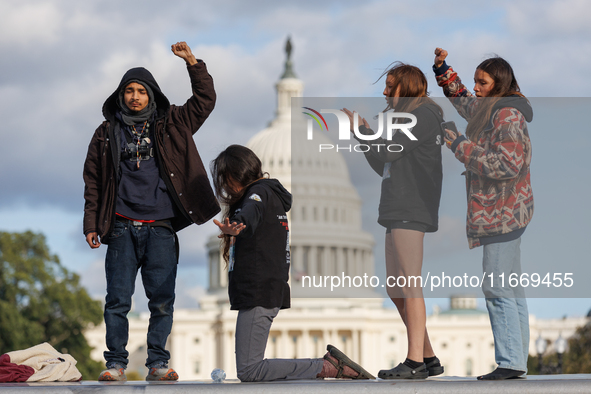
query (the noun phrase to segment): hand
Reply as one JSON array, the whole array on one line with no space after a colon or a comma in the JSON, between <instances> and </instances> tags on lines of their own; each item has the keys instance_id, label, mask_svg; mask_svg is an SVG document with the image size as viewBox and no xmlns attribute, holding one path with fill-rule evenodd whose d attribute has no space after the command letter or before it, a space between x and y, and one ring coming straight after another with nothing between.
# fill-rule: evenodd
<instances>
[{"instance_id":1,"label":"hand","mask_svg":"<svg viewBox=\"0 0 591 394\"><path fill-rule=\"evenodd\" d=\"M100 247L101 243L100 244L97 232L91 232L86 235L86 241L90 247L90 248L94 249Z\"/></svg>"},{"instance_id":2,"label":"hand","mask_svg":"<svg viewBox=\"0 0 591 394\"><path fill-rule=\"evenodd\" d=\"M340 110L345 113L348 117L350 121L350 130L353 134L354 132L354 113L349 110L345 108L344 108ZM365 118L361 118L358 114L358 125L362 125L366 127L366 128L370 128L369 124L368 123Z\"/></svg>"},{"instance_id":3,"label":"hand","mask_svg":"<svg viewBox=\"0 0 591 394\"><path fill-rule=\"evenodd\" d=\"M445 134L444 140L446 144L447 147L451 149L451 147L453 143L461 134L458 132L456 136L456 133L448 129L445 129L446 136Z\"/></svg>"},{"instance_id":4,"label":"hand","mask_svg":"<svg viewBox=\"0 0 591 394\"><path fill-rule=\"evenodd\" d=\"M242 223L237 223L235 222L231 223L229 222L229 218L226 218L224 223L223 224L217 220L215 219L213 220L214 224L216 224L222 232L224 234L226 234L234 236L238 235L246 226Z\"/></svg>"},{"instance_id":5,"label":"hand","mask_svg":"<svg viewBox=\"0 0 591 394\"><path fill-rule=\"evenodd\" d=\"M434 54L435 52L435 57L434 64L436 68L439 68L443 63L448 55L447 51L441 48L436 48Z\"/></svg>"},{"instance_id":6,"label":"hand","mask_svg":"<svg viewBox=\"0 0 591 394\"><path fill-rule=\"evenodd\" d=\"M190 47L184 42L178 42L172 45L171 48L172 52L177 56L185 60L188 65L193 65L197 63L196 57L192 54Z\"/></svg>"}]
</instances>

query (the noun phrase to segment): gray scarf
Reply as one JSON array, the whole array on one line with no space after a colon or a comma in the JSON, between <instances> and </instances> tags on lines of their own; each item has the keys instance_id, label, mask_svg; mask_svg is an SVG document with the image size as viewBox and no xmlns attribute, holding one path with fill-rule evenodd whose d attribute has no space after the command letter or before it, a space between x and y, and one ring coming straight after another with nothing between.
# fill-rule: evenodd
<instances>
[{"instance_id":1,"label":"gray scarf","mask_svg":"<svg viewBox=\"0 0 591 394\"><path fill-rule=\"evenodd\" d=\"M125 87L120 90L118 100L117 98L117 103L120 109L123 122L127 125L133 125L146 122L152 115L157 108L152 89L145 83L139 80L130 80L126 85L126 86L134 82L142 85L147 91L149 98L149 102L147 106L140 111L133 111L124 103L124 97Z\"/></svg>"}]
</instances>

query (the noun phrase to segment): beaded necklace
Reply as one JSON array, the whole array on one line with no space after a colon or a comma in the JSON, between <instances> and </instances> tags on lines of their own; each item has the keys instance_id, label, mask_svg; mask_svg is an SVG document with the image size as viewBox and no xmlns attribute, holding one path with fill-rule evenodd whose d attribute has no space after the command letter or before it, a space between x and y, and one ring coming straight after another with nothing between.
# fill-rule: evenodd
<instances>
[{"instance_id":1,"label":"beaded necklace","mask_svg":"<svg viewBox=\"0 0 591 394\"><path fill-rule=\"evenodd\" d=\"M141 132L138 133L136 130L135 125L131 125L131 128L133 133L137 140L136 159L137 157L137 167L139 170L140 166L140 146L142 139L146 141L147 145L151 142L149 138L148 137L142 138L143 135L146 134L149 127L149 123L146 119L142 128Z\"/></svg>"}]
</instances>

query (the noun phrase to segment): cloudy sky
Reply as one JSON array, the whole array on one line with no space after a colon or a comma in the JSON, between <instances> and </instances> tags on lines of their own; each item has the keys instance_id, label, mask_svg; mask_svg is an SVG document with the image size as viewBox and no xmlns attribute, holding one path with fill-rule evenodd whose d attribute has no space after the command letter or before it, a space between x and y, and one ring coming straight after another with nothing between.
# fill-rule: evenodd
<instances>
[{"instance_id":1,"label":"cloudy sky","mask_svg":"<svg viewBox=\"0 0 591 394\"><path fill-rule=\"evenodd\" d=\"M576 98L571 100L542 101L541 107L554 103L565 111L557 117L571 116L570 122L562 122L545 109L537 130L529 126L534 148L532 171L537 212L522 241L523 260L530 272L541 263L562 267L569 264L588 265L590 259L583 248L589 239L589 164L582 159L591 145L585 116L591 84L587 76L591 49L591 4L584 0L538 1L499 1L482 6L470 1L437 2L433 1L301 1L295 2L257 1L141 1L3 0L0 4L0 150L0 231L43 231L52 250L68 268L81 274L84 285L97 297L104 296L103 261L106 247L91 252L82 235L83 192L82 167L91 135L102 120L101 106L127 69L142 65L150 70L171 102L181 104L191 94L183 61L170 53L170 44L186 40L197 57L204 59L215 81L218 98L216 109L194 138L206 164L229 143L245 143L272 119L275 107L274 84L283 71L285 37L292 35L294 70L304 82L306 97L380 97L383 83L373 84L384 68L396 59L419 66L428 76L434 96L441 96L430 71L435 46L449 50L449 61L468 84L477 65L488 56L495 53L511 61L524 94L529 97ZM465 196L458 174L461 169L445 151L446 184L442 201L442 230L428 241L427 257L437 262L471 261L479 268L482 250L468 252L463 229ZM178 307L192 307L206 284L204 241L215 230L212 223L182 231ZM587 314L591 299L530 300L531 312L542 317Z\"/></svg>"}]
</instances>

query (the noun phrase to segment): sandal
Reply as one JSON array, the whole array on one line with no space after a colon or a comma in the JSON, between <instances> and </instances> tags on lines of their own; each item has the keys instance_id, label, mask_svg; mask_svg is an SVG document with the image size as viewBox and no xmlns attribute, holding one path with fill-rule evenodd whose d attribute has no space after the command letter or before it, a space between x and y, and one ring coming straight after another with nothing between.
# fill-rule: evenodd
<instances>
[{"instance_id":1,"label":"sandal","mask_svg":"<svg viewBox=\"0 0 591 394\"><path fill-rule=\"evenodd\" d=\"M432 362L426 363L426 367L429 373L429 376L435 376L440 375L444 373L444 367L440 364L440 360L436 357L435 358Z\"/></svg>"},{"instance_id":2,"label":"sandal","mask_svg":"<svg viewBox=\"0 0 591 394\"><path fill-rule=\"evenodd\" d=\"M426 379L429 375L429 371L424 363L418 368L414 369L402 363L401 362L398 366L389 370L379 370L378 377L382 379Z\"/></svg>"},{"instance_id":3,"label":"sandal","mask_svg":"<svg viewBox=\"0 0 591 394\"><path fill-rule=\"evenodd\" d=\"M333 360L326 356L324 358L336 368L338 372L336 378L364 379L375 379L375 377L364 369L358 364L354 362L350 359L342 352L334 346L329 344L327 347L327 350L332 357L338 361L336 364ZM359 374L356 376L351 376L344 374L344 367L348 367Z\"/></svg>"}]
</instances>

